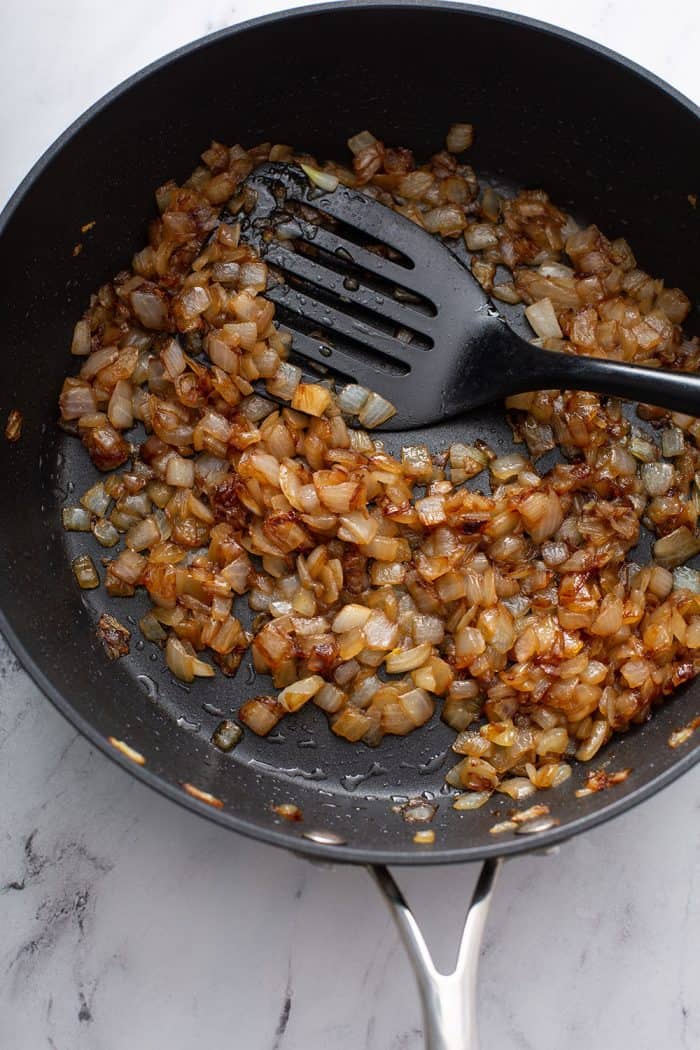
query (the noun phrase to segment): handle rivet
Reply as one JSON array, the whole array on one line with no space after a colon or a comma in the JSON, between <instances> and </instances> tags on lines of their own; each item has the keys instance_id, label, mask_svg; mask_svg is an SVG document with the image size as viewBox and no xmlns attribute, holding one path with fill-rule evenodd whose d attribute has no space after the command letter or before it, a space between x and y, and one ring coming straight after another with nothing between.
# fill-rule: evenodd
<instances>
[{"instance_id":1,"label":"handle rivet","mask_svg":"<svg viewBox=\"0 0 700 1050\"><path fill-rule=\"evenodd\" d=\"M323 845L338 846L346 844L346 839L340 835L332 831L324 829L311 829L303 831L302 836L312 842Z\"/></svg>"}]
</instances>

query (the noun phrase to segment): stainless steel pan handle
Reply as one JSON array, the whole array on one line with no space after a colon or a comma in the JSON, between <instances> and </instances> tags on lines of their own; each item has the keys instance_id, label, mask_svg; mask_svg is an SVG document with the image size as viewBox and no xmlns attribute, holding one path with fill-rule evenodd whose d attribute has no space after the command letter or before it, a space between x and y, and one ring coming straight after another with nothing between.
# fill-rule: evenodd
<instances>
[{"instance_id":1,"label":"stainless steel pan handle","mask_svg":"<svg viewBox=\"0 0 700 1050\"><path fill-rule=\"evenodd\" d=\"M417 980L424 1018L426 1050L479 1050L476 1010L477 971L480 947L496 878L503 860L498 858L484 863L468 909L454 971L445 975L437 970L420 928L401 891L387 867L373 864L369 869L389 906L410 959Z\"/></svg>"}]
</instances>

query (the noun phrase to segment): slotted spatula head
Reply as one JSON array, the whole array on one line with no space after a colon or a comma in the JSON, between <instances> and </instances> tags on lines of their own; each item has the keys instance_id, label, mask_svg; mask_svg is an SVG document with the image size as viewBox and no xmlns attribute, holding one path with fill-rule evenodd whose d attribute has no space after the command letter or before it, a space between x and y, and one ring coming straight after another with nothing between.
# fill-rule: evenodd
<instances>
[{"instance_id":1,"label":"slotted spatula head","mask_svg":"<svg viewBox=\"0 0 700 1050\"><path fill-rule=\"evenodd\" d=\"M299 167L271 162L257 168L247 182L258 198L244 225L244 234L276 274L265 294L277 305L277 321L293 335L292 354L342 383L355 383L381 394L396 407L396 415L384 425L387 429L419 427L492 400L502 392L502 386L483 363L498 330L506 327L493 305L460 261L428 232L364 194L341 185L327 192L313 185Z\"/></svg>"}]
</instances>

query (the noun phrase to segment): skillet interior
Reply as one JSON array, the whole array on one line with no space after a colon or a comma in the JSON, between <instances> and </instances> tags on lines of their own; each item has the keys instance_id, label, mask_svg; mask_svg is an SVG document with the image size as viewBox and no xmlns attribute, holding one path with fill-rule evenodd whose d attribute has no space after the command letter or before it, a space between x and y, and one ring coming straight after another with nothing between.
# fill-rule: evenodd
<instances>
[{"instance_id":1,"label":"skillet interior","mask_svg":"<svg viewBox=\"0 0 700 1050\"><path fill-rule=\"evenodd\" d=\"M689 159L697 149L699 120L692 106L639 71L572 37L512 17L441 5L342 4L271 18L209 38L140 74L81 119L37 166L6 211L0 237L4 293L0 306L4 370L0 418L15 406L25 413L24 434L17 446L0 443L0 585L6 634L39 684L70 719L101 747L109 734L125 740L148 757L144 769L123 762L153 785L228 826L315 854L332 853L335 859L405 862L455 861L530 848L531 839L492 837L488 829L513 805L507 798L472 814L457 815L440 794L452 733L437 720L405 739L387 740L377 751L336 739L317 709L281 723L282 741L247 737L229 756L208 745L213 727L257 689L244 665L233 683L221 677L188 690L164 671L147 647L109 667L94 636L94 621L105 606L125 622L141 614L139 600L106 603L101 591L81 595L71 577L69 557L90 547L85 537L66 536L60 526L60 507L93 476L80 448L54 428L56 396L69 362L71 328L93 289L131 258L154 211L152 190L168 177L185 178L210 139L250 144L267 138L306 146L320 155L343 156L346 134L368 126L380 137L425 155L441 147L441 135L452 120L467 119L476 124L477 138L469 159L485 180L543 187L579 217L594 220L612 236L628 236L642 266L700 298L698 215L689 204ZM700 687L692 686L656 714L651 722L610 745L602 758L613 768L633 767L629 780L613 791L577 801L572 794L586 773L581 767L563 788L546 797L561 824L537 842L566 837L644 797L700 758L700 738L673 752L666 744L670 731L700 713ZM497 407L410 437L437 447L482 436L499 449L509 447L510 433ZM412 830L392 810L392 797L425 793L440 803L435 820L436 844L429 850L412 845ZM279 823L269 806L278 801L296 801L306 816L301 826ZM186 780L224 800L222 811L193 802L178 786ZM308 828L332 829L348 842L344 847L322 847L301 837ZM401 434L387 435L387 447L401 446ZM97 225L83 236L80 227L94 218Z\"/></svg>"}]
</instances>

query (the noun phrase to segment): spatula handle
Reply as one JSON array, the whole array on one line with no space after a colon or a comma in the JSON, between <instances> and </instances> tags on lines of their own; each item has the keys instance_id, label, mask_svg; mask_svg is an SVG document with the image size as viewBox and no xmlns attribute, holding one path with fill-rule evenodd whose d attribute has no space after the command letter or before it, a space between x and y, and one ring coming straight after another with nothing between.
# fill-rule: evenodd
<instances>
[{"instance_id":1,"label":"spatula handle","mask_svg":"<svg viewBox=\"0 0 700 1050\"><path fill-rule=\"evenodd\" d=\"M693 416L700 416L700 375L684 372L675 372L609 360L540 349L521 342L514 352L509 388L512 393L541 389L564 389L583 390L618 396L654 405Z\"/></svg>"}]
</instances>

